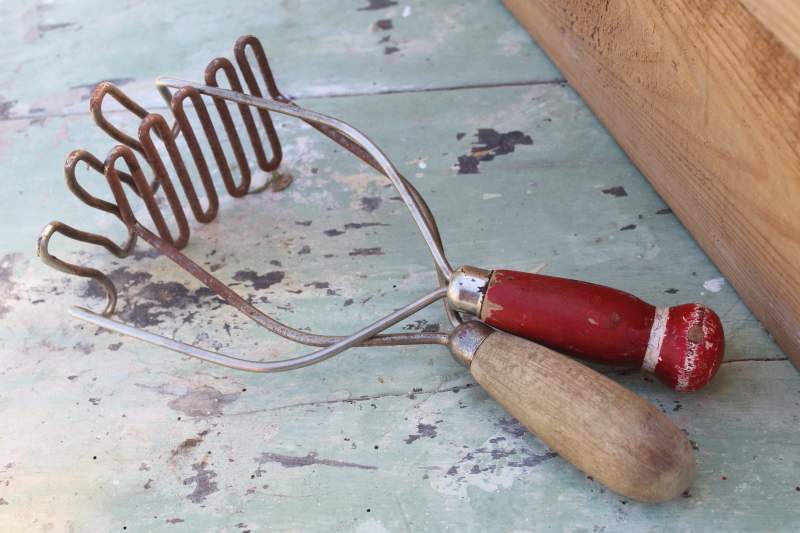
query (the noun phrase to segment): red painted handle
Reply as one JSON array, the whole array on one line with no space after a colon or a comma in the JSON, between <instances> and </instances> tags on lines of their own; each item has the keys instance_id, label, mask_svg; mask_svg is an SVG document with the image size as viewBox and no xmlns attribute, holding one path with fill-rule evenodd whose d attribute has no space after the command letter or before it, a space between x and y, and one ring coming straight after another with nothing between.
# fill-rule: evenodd
<instances>
[{"instance_id":1,"label":"red painted handle","mask_svg":"<svg viewBox=\"0 0 800 533\"><path fill-rule=\"evenodd\" d=\"M679 392L693 392L705 386L719 369L724 353L724 333L718 316L710 309L700 304L686 304L674 307L658 308L622 291L581 281L496 269L491 275L480 312L480 318L489 325L545 345L557 351L596 363L615 366L642 366L651 371L666 385Z\"/></svg>"}]
</instances>

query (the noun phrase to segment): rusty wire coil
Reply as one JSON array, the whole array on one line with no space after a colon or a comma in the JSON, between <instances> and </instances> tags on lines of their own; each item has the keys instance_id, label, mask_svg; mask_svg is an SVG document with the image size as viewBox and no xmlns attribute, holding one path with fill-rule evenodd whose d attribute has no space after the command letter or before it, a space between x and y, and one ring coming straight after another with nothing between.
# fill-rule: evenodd
<instances>
[{"instance_id":1,"label":"rusty wire coil","mask_svg":"<svg viewBox=\"0 0 800 533\"><path fill-rule=\"evenodd\" d=\"M190 238L189 223L164 159L156 146L154 136L163 143L171 167L197 221L205 224L215 219L219 208L219 196L211 177L211 173L196 132L187 115L186 102L191 102L227 193L236 199L250 193L252 174L245 150L225 99L211 97L240 173L238 184L234 179L221 139L202 94L195 86L182 86L173 94L159 86L173 117L172 126L162 114L150 113L109 81L96 86L90 98L90 111L96 125L120 144L109 151L104 162L85 150L75 150L67 157L64 168L64 177L70 191L86 205L111 214L123 222L127 230L127 239L121 246L104 236L80 230L60 222L51 222L40 232L36 253L44 263L66 273L96 280L106 290L107 300L101 315L107 318L114 313L118 291L108 276L96 269L68 263L49 253L47 244L54 233L82 242L101 246L120 259L131 253L140 236L260 325L290 340L314 346L330 346L346 337L317 335L293 329L269 317L181 253ZM234 45L234 57L250 93L245 93L237 71L232 62L224 58L214 59L206 68L204 78L206 86L218 88L217 75L222 71L232 92L262 98L262 94L246 53L247 47L251 49L268 94L273 101L298 108L286 97L279 92L261 44L254 36L243 36ZM268 158L250 106L237 103L258 168L265 172L275 171L280 164L283 152L268 109L256 108L273 156ZM433 332L376 335L361 342L361 346L408 344L445 344L447 335ZM332 126L300 118L382 173L387 173L369 151ZM135 139L110 123L103 114L103 101L108 95L141 120ZM75 169L82 162L105 177L116 204L97 198L79 184ZM423 222L439 246L441 242L437 226L425 201L406 179L397 175L411 194L411 201L420 212ZM143 201L158 234L154 234L137 221L126 193L125 186ZM207 208L202 206L195 185L177 143L179 135L183 135L208 203ZM160 188L178 229L174 236L154 195ZM446 312L454 326L461 322L460 317L445 303ZM448 273L436 266L440 284L446 284ZM152 171L153 179L148 183L140 157ZM122 159L129 172L116 169L116 161Z\"/></svg>"}]
</instances>

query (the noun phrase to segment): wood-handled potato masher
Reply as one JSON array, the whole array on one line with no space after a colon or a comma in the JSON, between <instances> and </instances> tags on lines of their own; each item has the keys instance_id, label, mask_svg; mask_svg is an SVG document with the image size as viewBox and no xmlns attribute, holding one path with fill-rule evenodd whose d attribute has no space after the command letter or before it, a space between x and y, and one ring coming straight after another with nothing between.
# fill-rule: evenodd
<instances>
[{"instance_id":1,"label":"wood-handled potato masher","mask_svg":"<svg viewBox=\"0 0 800 533\"><path fill-rule=\"evenodd\" d=\"M719 368L724 348L723 330L715 313L699 303L659 309L623 292L579 281L501 270L490 271L467 266L452 270L444 254L437 226L425 201L372 141L345 122L298 107L278 91L259 40L249 35L238 39L233 52L249 93L244 92L235 68L228 59L217 58L206 69L204 85L162 76L155 82L175 118L172 126L159 114L150 114L110 83L100 84L91 95L90 108L97 125L121 144L110 151L104 163L83 149L70 153L63 172L69 189L88 206L116 215L125 225L129 234L124 244L56 222L49 223L38 236L37 255L46 264L68 274L94 279L104 287L108 299L102 313L71 306L69 314L94 324L182 353L235 369L256 372L288 371L323 361L351 347L414 344L442 344L515 417L559 454L605 485L631 498L654 502L674 498L686 489L696 468L692 448L681 430L658 409L613 381L556 351L597 362L618 365L643 365L675 390L690 391L703 387ZM281 163L281 148L269 111L302 119L386 176L405 202L435 261L440 287L348 337L318 335L290 328L265 314L179 251L188 243L189 225L174 185L153 140L154 134L162 141L195 218L204 223L214 219L220 202L205 158L184 106L190 100L228 194L238 198L248 193L252 174L226 102L237 103L260 170L271 172ZM69 264L48 252L49 241L54 233L105 248L120 259L131 253L139 236L258 324L290 340L321 348L311 354L281 361L258 362L229 357L111 320L117 301L116 287L106 275L93 268ZM450 332L380 333L441 298L454 331ZM104 118L101 105L107 94L141 119L137 139L124 134ZM116 203L94 198L77 181L74 168L82 162L105 176ZM241 173L236 184L203 96L212 98ZM207 197L207 207L203 208L176 141L182 133ZM122 183L143 201L156 228L155 233L137 221ZM160 187L178 227L178 237L173 237L154 195ZM270 98L263 98L247 56L247 47L254 55ZM267 159L251 109L256 108L273 154ZM144 158L155 177L149 184L134 152ZM219 89L215 77L222 69L232 90ZM128 172L116 169L117 161L125 162Z\"/></svg>"}]
</instances>

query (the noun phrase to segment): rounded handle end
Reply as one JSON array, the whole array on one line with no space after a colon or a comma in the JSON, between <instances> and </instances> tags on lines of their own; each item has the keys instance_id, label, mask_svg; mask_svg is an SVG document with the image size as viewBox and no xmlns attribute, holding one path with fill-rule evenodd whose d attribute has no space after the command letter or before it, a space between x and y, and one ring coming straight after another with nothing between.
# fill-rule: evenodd
<instances>
[{"instance_id":1,"label":"rounded handle end","mask_svg":"<svg viewBox=\"0 0 800 533\"><path fill-rule=\"evenodd\" d=\"M619 384L579 363L540 345L503 332L493 332L481 341L472 358L470 370L479 384L516 418L556 452L599 482L628 497L647 502L660 502L679 496L690 484L695 468L695 457L691 445L681 429L656 407Z\"/></svg>"},{"instance_id":2,"label":"rounded handle end","mask_svg":"<svg viewBox=\"0 0 800 533\"><path fill-rule=\"evenodd\" d=\"M725 344L723 328L720 319L714 311L701 304L686 304L668 308L661 308L667 316L662 318L660 350L651 356L649 345L644 367L650 363L650 369L660 381L678 392L693 392L702 388L712 379L719 369L723 359Z\"/></svg>"}]
</instances>

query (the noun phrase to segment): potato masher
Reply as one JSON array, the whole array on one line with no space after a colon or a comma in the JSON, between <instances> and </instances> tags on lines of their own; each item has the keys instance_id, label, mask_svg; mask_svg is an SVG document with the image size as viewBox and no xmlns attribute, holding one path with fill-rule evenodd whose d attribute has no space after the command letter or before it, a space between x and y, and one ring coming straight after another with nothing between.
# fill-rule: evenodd
<instances>
[{"instance_id":1,"label":"potato masher","mask_svg":"<svg viewBox=\"0 0 800 533\"><path fill-rule=\"evenodd\" d=\"M70 189L87 205L116 215L127 227L128 239L121 247L104 237L77 230L57 221L46 225L39 237L37 252L43 262L64 272L97 280L106 289L107 303L102 314L71 306L72 315L105 328L214 363L241 370L264 372L292 370L325 360L353 346L416 344L443 344L492 396L557 452L602 483L630 497L646 501L660 501L677 496L687 487L694 470L694 457L689 442L677 426L652 405L606 377L545 347L512 334L535 338L557 349L603 362L630 364L643 362L664 381L683 391L701 387L718 368L724 343L718 318L711 310L697 304L657 309L623 292L582 282L503 270L489 271L467 266L452 270L444 255L437 226L426 203L410 183L400 175L380 149L358 130L339 120L297 107L278 91L259 41L248 35L238 40L233 51L251 94L244 93L232 64L224 59L214 60L206 71L205 85L164 77L156 81L176 120L171 129L162 116L148 113L110 83L99 84L89 102L96 124L124 145L111 149L104 163L85 151L74 151L67 159L64 176ZM153 143L153 133L162 140L197 221L206 222L215 218L218 202L205 160L183 106L186 99L192 102L230 196L241 196L249 190L249 166L240 164L242 175L239 185L234 183L202 96L212 97L237 158L241 162L244 154L225 101L238 104L261 170L276 169L282 155L268 110L304 120L384 174L400 193L433 256L441 287L348 337L324 336L295 330L267 316L179 251L189 240L188 222L165 166ZM323 347L309 355L281 361L253 362L198 348L112 320L117 294L108 276L94 269L68 264L47 252L53 232L104 247L118 257L127 256L139 236L260 325L295 342ZM379 334L388 328L439 299L445 300L446 314L455 328L449 335L436 332ZM124 134L103 118L102 100L108 94L142 119L137 140ZM90 195L77 181L74 170L81 161L105 175L116 203L106 202ZM183 133L208 198L208 207L203 210L175 140ZM158 231L158 236L136 220L122 184L126 183L143 200ZM179 229L177 239L172 236L153 194L161 186ZM257 109L273 151L273 159L267 161L249 108ZM271 98L263 98L244 52L251 47ZM134 151L144 157L156 177L148 184ZM233 90L218 89L215 76L222 69ZM127 165L129 174L114 168L119 159Z\"/></svg>"}]
</instances>

